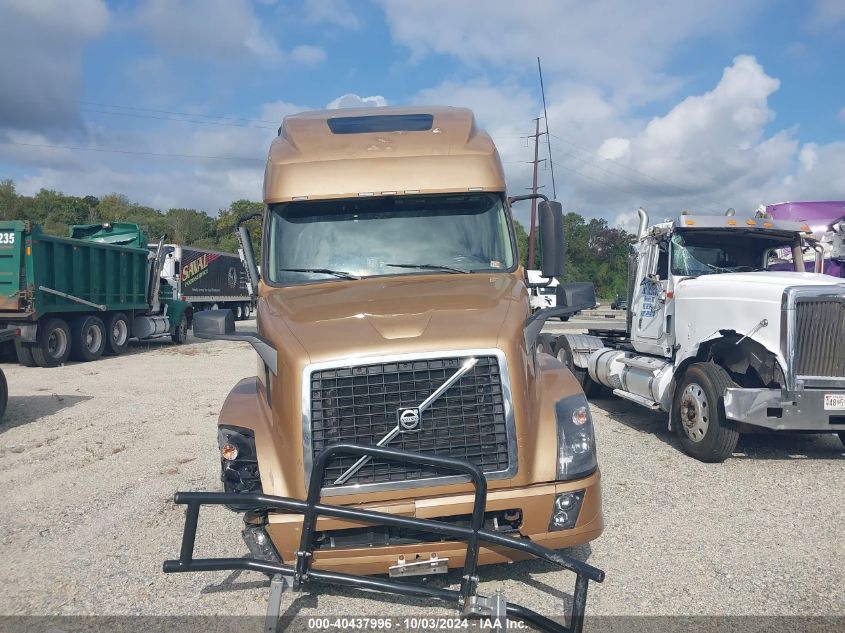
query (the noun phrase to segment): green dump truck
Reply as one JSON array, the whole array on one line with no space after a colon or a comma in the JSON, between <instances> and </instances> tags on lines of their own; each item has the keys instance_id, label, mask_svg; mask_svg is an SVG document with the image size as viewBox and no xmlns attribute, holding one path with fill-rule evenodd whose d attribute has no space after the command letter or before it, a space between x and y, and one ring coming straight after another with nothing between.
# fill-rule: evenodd
<instances>
[{"instance_id":1,"label":"green dump truck","mask_svg":"<svg viewBox=\"0 0 845 633\"><path fill-rule=\"evenodd\" d=\"M39 226L23 221L0 221L0 329L19 329L21 335L14 341L18 360L23 365L49 367L61 365L69 358L82 361L92 361L104 354L120 354L126 350L130 338L145 339L170 336L175 343L184 343L193 317L190 303L158 296L163 258L150 254L145 233L136 224L124 223L77 225L71 227L69 238L45 234Z\"/></svg>"}]
</instances>

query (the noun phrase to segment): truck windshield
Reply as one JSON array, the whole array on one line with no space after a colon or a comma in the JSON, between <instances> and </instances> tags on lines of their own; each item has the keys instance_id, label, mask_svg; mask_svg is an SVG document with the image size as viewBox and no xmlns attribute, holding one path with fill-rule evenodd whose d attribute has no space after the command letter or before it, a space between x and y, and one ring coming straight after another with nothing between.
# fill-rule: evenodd
<instances>
[{"instance_id":1,"label":"truck windshield","mask_svg":"<svg viewBox=\"0 0 845 633\"><path fill-rule=\"evenodd\" d=\"M698 231L676 232L672 237L671 273L678 276L694 276L734 272L746 272L768 270L769 265L784 251L788 252L792 245L791 236L765 234L760 232L742 231Z\"/></svg>"},{"instance_id":2,"label":"truck windshield","mask_svg":"<svg viewBox=\"0 0 845 633\"><path fill-rule=\"evenodd\" d=\"M267 255L268 279L273 284L293 284L341 277L352 278L366 276L477 272L503 272L513 267L514 259L506 211L501 196L491 194L441 194L420 196L403 196L294 202L271 205Z\"/></svg>"}]
</instances>

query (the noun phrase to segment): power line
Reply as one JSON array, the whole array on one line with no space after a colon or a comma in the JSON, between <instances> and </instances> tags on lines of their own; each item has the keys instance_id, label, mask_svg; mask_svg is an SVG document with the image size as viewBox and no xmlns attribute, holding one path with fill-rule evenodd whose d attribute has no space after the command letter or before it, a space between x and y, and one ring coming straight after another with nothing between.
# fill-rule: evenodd
<instances>
[{"instance_id":1,"label":"power line","mask_svg":"<svg viewBox=\"0 0 845 633\"><path fill-rule=\"evenodd\" d=\"M122 105L82 100L78 100L78 103L85 105L146 112L152 112L166 114L188 116L198 118L216 119L238 121L253 123L266 123L278 126L279 121L257 119L220 115L208 115L177 111Z\"/></svg>"},{"instance_id":2,"label":"power line","mask_svg":"<svg viewBox=\"0 0 845 633\"><path fill-rule=\"evenodd\" d=\"M230 161L236 161L265 162L265 159L247 157L227 156L216 156L170 153L146 152L119 149L99 148L75 146L62 145L30 143L7 141L0 141L0 144L6 145L45 148L71 150L76 151L86 151L106 153L112 153L128 155L136 155L162 157L204 159Z\"/></svg>"},{"instance_id":3,"label":"power line","mask_svg":"<svg viewBox=\"0 0 845 633\"><path fill-rule=\"evenodd\" d=\"M566 152L562 150L555 150L565 155L573 157L582 161L586 164L617 178L625 178L635 183L640 184L639 180L631 176L622 173L614 172L593 161L584 160L583 157L571 152ZM663 189L659 190L660 195L667 198L688 196L688 193L676 185L669 183L665 183L655 179L658 184L666 184L676 189L679 193L672 193ZM572 171L609 187L622 191L621 189L612 185L605 180L601 180L571 169L569 170ZM699 205L704 209L716 214L722 214L717 208L703 205ZM713 202L703 198L697 198L704 202ZM622 166L612 161L610 161L617 166ZM631 192L624 192L629 195ZM645 173L640 175L646 176Z\"/></svg>"},{"instance_id":4,"label":"power line","mask_svg":"<svg viewBox=\"0 0 845 633\"><path fill-rule=\"evenodd\" d=\"M150 114L102 110L85 107L79 109L84 112L127 117L179 122L200 125L209 125L229 127L269 129L275 130L278 126L257 125L246 123L232 123L221 121L210 121L196 120L185 118L178 118L174 116L158 116Z\"/></svg>"},{"instance_id":5,"label":"power line","mask_svg":"<svg viewBox=\"0 0 845 633\"><path fill-rule=\"evenodd\" d=\"M589 149L579 145L570 140L554 134L550 134L555 138L581 151L595 156L601 160L612 164L615 166L631 171L658 184L670 187L676 190L678 194L672 194L665 191L661 192L668 197L673 197L679 194L683 195L687 195L687 192L677 184L658 178L610 158L605 157L598 153ZM721 208L722 204L706 198L701 198L702 201L712 204L717 208ZM636 183L636 179L612 172L608 172L615 176L626 177ZM594 161L592 164L600 168ZM568 154L572 156L577 156L574 154ZM716 212L721 214L721 211Z\"/></svg>"}]
</instances>

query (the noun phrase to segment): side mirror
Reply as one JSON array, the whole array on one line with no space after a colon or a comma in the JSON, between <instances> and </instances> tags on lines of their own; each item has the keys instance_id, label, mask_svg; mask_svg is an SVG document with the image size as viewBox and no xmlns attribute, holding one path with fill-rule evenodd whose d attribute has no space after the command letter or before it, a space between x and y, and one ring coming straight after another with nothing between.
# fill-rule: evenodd
<instances>
[{"instance_id":1,"label":"side mirror","mask_svg":"<svg viewBox=\"0 0 845 633\"><path fill-rule=\"evenodd\" d=\"M247 274L247 281L248 291L251 297L255 297L260 276L256 261L251 237L248 229L244 224L253 218L262 216L260 212L255 212L241 216L237 221L235 232L240 244L239 255Z\"/></svg>"},{"instance_id":2,"label":"side mirror","mask_svg":"<svg viewBox=\"0 0 845 633\"><path fill-rule=\"evenodd\" d=\"M214 338L221 335L230 335L236 332L233 310L227 309L221 310L206 310L197 312L193 319L193 331L195 336L202 338Z\"/></svg>"},{"instance_id":3,"label":"side mirror","mask_svg":"<svg viewBox=\"0 0 845 633\"><path fill-rule=\"evenodd\" d=\"M541 266L542 276L548 278L560 276L564 274L565 250L565 241L563 227L563 218L562 205L556 201L544 201L538 205L538 220L542 252L541 257Z\"/></svg>"},{"instance_id":4,"label":"side mirror","mask_svg":"<svg viewBox=\"0 0 845 633\"><path fill-rule=\"evenodd\" d=\"M247 342L253 347L273 374L277 374L278 361L276 349L271 342L259 334L247 331L241 332L236 331L233 310L224 309L222 310L208 310L197 312L193 319L193 333L195 337L205 339Z\"/></svg>"}]
</instances>

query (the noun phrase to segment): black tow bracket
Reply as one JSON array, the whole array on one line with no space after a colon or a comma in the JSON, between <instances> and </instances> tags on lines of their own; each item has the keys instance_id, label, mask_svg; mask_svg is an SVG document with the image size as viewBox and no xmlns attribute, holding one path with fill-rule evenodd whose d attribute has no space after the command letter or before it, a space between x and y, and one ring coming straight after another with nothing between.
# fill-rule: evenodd
<instances>
[{"instance_id":1,"label":"black tow bracket","mask_svg":"<svg viewBox=\"0 0 845 633\"><path fill-rule=\"evenodd\" d=\"M211 492L177 492L173 502L187 506L179 559L164 561L164 573L234 570L251 570L272 576L266 626L273 631L279 614L284 577L292 577L294 589L321 584L346 586L400 595L427 598L452 604L467 618L511 618L524 621L540 630L555 633L580 633L582 629L589 581L603 582L605 575L602 570L523 538L515 538L483 528L487 491L486 479L480 469L467 461L388 448L350 444L336 444L326 448L318 457L312 468L307 500L301 500L270 495ZM318 516L406 528L436 534L467 542L466 556L459 590L443 589L397 580L327 571L311 567L315 545L315 527ZM408 517L351 507L321 504L321 487L324 471L329 462L339 455L367 456L383 460L414 463L467 475L475 489L470 527L434 520ZM277 511L303 514L302 533L299 550L292 565L255 558L194 558L193 554L200 507L204 505L239 505L244 503L266 512ZM576 574L568 627L525 607L507 602L501 592L489 597L477 593L479 546L482 542L530 554Z\"/></svg>"}]
</instances>

